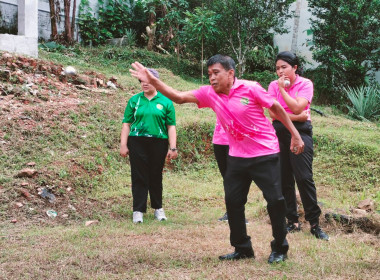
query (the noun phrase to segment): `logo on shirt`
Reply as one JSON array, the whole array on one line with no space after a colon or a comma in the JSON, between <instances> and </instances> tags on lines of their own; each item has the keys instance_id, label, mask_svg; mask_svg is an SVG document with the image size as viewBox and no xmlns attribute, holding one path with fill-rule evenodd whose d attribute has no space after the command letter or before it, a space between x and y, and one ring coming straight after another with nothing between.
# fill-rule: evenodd
<instances>
[{"instance_id":1,"label":"logo on shirt","mask_svg":"<svg viewBox=\"0 0 380 280\"><path fill-rule=\"evenodd\" d=\"M248 98L244 98L244 97L240 99L241 104L246 105L250 104L249 103L249 99Z\"/></svg>"},{"instance_id":2,"label":"logo on shirt","mask_svg":"<svg viewBox=\"0 0 380 280\"><path fill-rule=\"evenodd\" d=\"M295 97L298 97L299 92L298 91L295 93Z\"/></svg>"},{"instance_id":3,"label":"logo on shirt","mask_svg":"<svg viewBox=\"0 0 380 280\"><path fill-rule=\"evenodd\" d=\"M162 110L163 109L163 105L159 104L157 104L156 107L158 110Z\"/></svg>"}]
</instances>

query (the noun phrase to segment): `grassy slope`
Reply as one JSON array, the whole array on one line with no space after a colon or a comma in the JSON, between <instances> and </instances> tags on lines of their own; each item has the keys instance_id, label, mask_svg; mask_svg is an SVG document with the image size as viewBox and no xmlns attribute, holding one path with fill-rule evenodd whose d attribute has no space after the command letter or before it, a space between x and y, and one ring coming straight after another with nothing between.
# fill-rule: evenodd
<instances>
[{"instance_id":1,"label":"grassy slope","mask_svg":"<svg viewBox=\"0 0 380 280\"><path fill-rule=\"evenodd\" d=\"M138 91L138 83L129 76L126 69L111 61L103 62L101 57L87 56L87 62L81 57L69 57L58 54L42 54L47 58L66 64L77 65L81 70L94 68L107 75L116 75L126 90L108 94L83 92L81 107L71 112L63 113L55 118L48 134L37 131L18 131L16 126L10 126L7 132L9 138L14 139L13 148L4 153L0 166L4 171L0 179L3 187L1 213L3 220L1 234L0 274L7 279L230 279L321 279L368 279L375 278L379 269L379 246L378 237L358 231L348 235L340 228L330 224L324 224L332 238L328 244L311 238L306 225L303 232L289 235L291 248L289 261L282 265L271 267L265 264L269 252L270 230L265 213L265 203L259 191L253 185L247 205L248 231L252 238L257 258L255 262L247 261L225 264L217 261L216 256L230 251L227 225L215 221L224 212L222 183L208 146L196 137L199 131L205 137L209 136L214 120L213 113L208 110L198 110L192 105L176 106L180 141L178 146L185 155L167 169L164 178L165 190L164 199L169 221L162 224L153 221L152 212L147 213L144 225L132 226L130 208L131 202L129 166L118 155L120 120L129 94ZM313 114L313 120L316 151L314 169L319 198L324 203L323 210L336 209L346 211L364 198L375 199L379 206L379 130L376 125L348 120L341 116L330 115L327 119ZM60 217L55 221L68 224L64 226L37 227L29 224L28 219L35 220L41 224L49 224L42 215L51 205L24 202L26 206L21 210L14 210L11 202L21 200L15 188L22 180L13 178L15 171L21 169L28 161L34 161L44 172L37 178L29 181L32 187L55 184L62 193L63 203L56 205L58 213L69 213L69 220L78 219L81 223L71 223ZM199 84L190 80L184 80L164 69L159 69L163 80L180 89L196 88ZM84 218L101 220L94 228L81 225ZM18 216L23 223L12 225L8 222L14 215ZM65 195L66 187L74 188L75 195ZM77 206L77 211L67 210L67 203ZM21 141L19 136L27 136L26 140Z\"/></svg>"}]
</instances>

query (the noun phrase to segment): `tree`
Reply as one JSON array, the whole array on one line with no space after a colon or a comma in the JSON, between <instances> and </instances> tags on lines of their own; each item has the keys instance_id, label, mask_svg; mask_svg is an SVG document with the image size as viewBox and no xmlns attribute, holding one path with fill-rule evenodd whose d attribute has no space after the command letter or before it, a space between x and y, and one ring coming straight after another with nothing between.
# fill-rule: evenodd
<instances>
[{"instance_id":1,"label":"tree","mask_svg":"<svg viewBox=\"0 0 380 280\"><path fill-rule=\"evenodd\" d=\"M177 55L177 61L179 61L180 53L182 47L180 39L180 33L182 29L184 24L185 12L189 10L189 5L188 1L184 0L167 0L165 9L166 11L165 15L158 20L157 24L159 28L159 33L164 35L162 37L163 39L163 47L166 48L174 47L175 51Z\"/></svg>"},{"instance_id":2,"label":"tree","mask_svg":"<svg viewBox=\"0 0 380 280\"><path fill-rule=\"evenodd\" d=\"M157 26L156 23L157 13L160 9L164 10L164 14L166 10L166 1L164 0L140 0L143 5L145 11L148 15L148 26L146 26L146 31L148 39L147 48L147 50L151 51L152 50L156 40L156 30Z\"/></svg>"},{"instance_id":3,"label":"tree","mask_svg":"<svg viewBox=\"0 0 380 280\"><path fill-rule=\"evenodd\" d=\"M288 31L283 27L285 20L291 16L289 9L290 4L296 0L255 0L223 0L215 2L211 7L216 11L220 12L221 16L218 23L223 33L224 40L228 40L229 48L235 56L237 60L238 74L240 77L244 74L246 65L247 54L256 47L266 46L268 39L275 33L282 34Z\"/></svg>"},{"instance_id":4,"label":"tree","mask_svg":"<svg viewBox=\"0 0 380 280\"><path fill-rule=\"evenodd\" d=\"M71 25L71 33L73 37L74 35L75 29L76 13L76 0L73 0L73 8L72 12Z\"/></svg>"},{"instance_id":5,"label":"tree","mask_svg":"<svg viewBox=\"0 0 380 280\"><path fill-rule=\"evenodd\" d=\"M379 18L380 10L380 0L337 0L333 1L325 0L309 0L309 7L314 18L310 20L311 26L310 31L313 35L312 45L313 59L322 64L316 68L318 76L315 82L319 95L319 100L328 103L343 103L346 99L341 88L343 86L357 87L364 84L367 78L373 75L375 71L379 70L380 55L379 51L380 39L380 22Z\"/></svg>"},{"instance_id":6,"label":"tree","mask_svg":"<svg viewBox=\"0 0 380 280\"><path fill-rule=\"evenodd\" d=\"M65 27L64 34L64 42L68 44L73 44L73 37L75 25L76 2L76 0L73 0L74 4L72 8L72 18L70 18L71 4L71 0L63 0L64 10L64 29ZM51 31L51 40L59 40L58 35L57 24L60 20L60 0L49 0L50 13Z\"/></svg>"},{"instance_id":7,"label":"tree","mask_svg":"<svg viewBox=\"0 0 380 280\"><path fill-rule=\"evenodd\" d=\"M65 18L64 25L65 29L64 34L65 42L69 44L70 44L73 42L71 29L70 18L70 10L71 0L64 0L64 10ZM74 9L75 11L75 6Z\"/></svg>"},{"instance_id":8,"label":"tree","mask_svg":"<svg viewBox=\"0 0 380 280\"><path fill-rule=\"evenodd\" d=\"M57 38L58 33L57 28L57 22L59 19L59 12L60 8L59 1L55 0L49 0L50 14L51 30L51 34L50 38L53 40Z\"/></svg>"},{"instance_id":9,"label":"tree","mask_svg":"<svg viewBox=\"0 0 380 280\"><path fill-rule=\"evenodd\" d=\"M203 82L203 74L204 46L204 42L211 38L220 31L219 30L217 24L219 17L214 11L209 10L206 8L196 7L193 12L186 12L187 17L185 23L184 31L189 41L194 40L201 43L201 66L202 84Z\"/></svg>"}]
</instances>

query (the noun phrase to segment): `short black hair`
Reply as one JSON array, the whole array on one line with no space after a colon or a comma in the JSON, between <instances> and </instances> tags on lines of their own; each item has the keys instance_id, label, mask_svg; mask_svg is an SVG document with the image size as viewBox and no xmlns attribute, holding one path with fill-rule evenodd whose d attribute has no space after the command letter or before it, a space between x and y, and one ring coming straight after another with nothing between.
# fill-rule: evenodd
<instances>
[{"instance_id":1,"label":"short black hair","mask_svg":"<svg viewBox=\"0 0 380 280\"><path fill-rule=\"evenodd\" d=\"M292 66L293 68L296 64L297 66L296 74L302 75L303 71L301 66L300 63L299 59L295 53L288 51L282 51L284 52L280 52L276 57L276 63L278 60L282 60L286 62Z\"/></svg>"},{"instance_id":2,"label":"short black hair","mask_svg":"<svg viewBox=\"0 0 380 280\"><path fill-rule=\"evenodd\" d=\"M235 61L230 57L225 55L217 54L208 59L207 63L207 67L211 66L215 64L220 63L226 71L231 70L231 69L235 71L233 72L236 72L235 67Z\"/></svg>"}]
</instances>

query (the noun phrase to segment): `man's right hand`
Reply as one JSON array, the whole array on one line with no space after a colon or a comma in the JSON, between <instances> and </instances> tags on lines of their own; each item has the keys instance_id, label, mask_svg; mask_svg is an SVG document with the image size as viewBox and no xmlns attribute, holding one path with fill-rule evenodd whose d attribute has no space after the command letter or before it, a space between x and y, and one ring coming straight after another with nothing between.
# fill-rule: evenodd
<instances>
[{"instance_id":1,"label":"man's right hand","mask_svg":"<svg viewBox=\"0 0 380 280\"><path fill-rule=\"evenodd\" d=\"M134 68L129 70L132 76L143 82L145 82L151 84L152 79L156 79L155 78L150 72L147 68L145 68L142 64L138 62L135 62L130 65Z\"/></svg>"},{"instance_id":2,"label":"man's right hand","mask_svg":"<svg viewBox=\"0 0 380 280\"><path fill-rule=\"evenodd\" d=\"M304 150L304 143L302 139L298 133L297 134L299 135L293 136L292 135L290 148L291 152L292 152L297 155L301 154Z\"/></svg>"}]
</instances>

